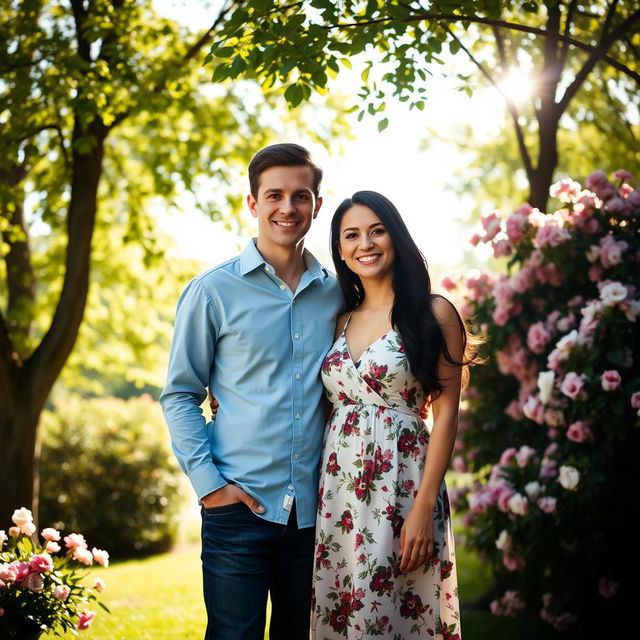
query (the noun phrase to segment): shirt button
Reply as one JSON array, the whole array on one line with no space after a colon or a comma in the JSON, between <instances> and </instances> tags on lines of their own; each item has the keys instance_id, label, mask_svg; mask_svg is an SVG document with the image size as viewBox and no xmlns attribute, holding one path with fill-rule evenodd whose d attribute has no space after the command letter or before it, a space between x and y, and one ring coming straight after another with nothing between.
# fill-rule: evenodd
<instances>
[{"instance_id":1,"label":"shirt button","mask_svg":"<svg viewBox=\"0 0 640 640\"><path fill-rule=\"evenodd\" d=\"M283 284L279 286L280 289L284 291L286 289L286 285Z\"/></svg>"},{"instance_id":2,"label":"shirt button","mask_svg":"<svg viewBox=\"0 0 640 640\"><path fill-rule=\"evenodd\" d=\"M293 457L296 460L298 460L300 456L300 454L299 453L295 453Z\"/></svg>"},{"instance_id":3,"label":"shirt button","mask_svg":"<svg viewBox=\"0 0 640 640\"><path fill-rule=\"evenodd\" d=\"M301 415L300 413L296 413L295 416L296 419L299 420L301 419Z\"/></svg>"},{"instance_id":4,"label":"shirt button","mask_svg":"<svg viewBox=\"0 0 640 640\"><path fill-rule=\"evenodd\" d=\"M301 379L301 375L298 371L295 375L296 380L300 380Z\"/></svg>"},{"instance_id":5,"label":"shirt button","mask_svg":"<svg viewBox=\"0 0 640 640\"><path fill-rule=\"evenodd\" d=\"M299 333L294 333L294 339L299 339Z\"/></svg>"}]
</instances>

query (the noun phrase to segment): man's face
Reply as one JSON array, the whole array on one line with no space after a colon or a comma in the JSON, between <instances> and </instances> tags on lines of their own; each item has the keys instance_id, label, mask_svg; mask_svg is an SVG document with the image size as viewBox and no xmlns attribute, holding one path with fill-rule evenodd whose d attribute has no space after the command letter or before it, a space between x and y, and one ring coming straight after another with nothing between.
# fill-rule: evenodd
<instances>
[{"instance_id":1,"label":"man's face","mask_svg":"<svg viewBox=\"0 0 640 640\"><path fill-rule=\"evenodd\" d=\"M316 217L322 202L322 198L316 198L313 189L313 172L309 166L275 166L267 169L260 174L257 198L250 194L247 199L251 213L258 221L258 231L259 241L265 249L269 246L293 247L298 245L303 239L310 227L312 220Z\"/></svg>"}]
</instances>

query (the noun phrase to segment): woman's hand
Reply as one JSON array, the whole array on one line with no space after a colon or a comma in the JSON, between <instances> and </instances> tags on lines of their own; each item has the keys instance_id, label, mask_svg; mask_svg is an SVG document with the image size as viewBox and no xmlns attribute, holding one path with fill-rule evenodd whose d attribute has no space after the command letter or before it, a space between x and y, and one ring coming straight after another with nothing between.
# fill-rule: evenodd
<instances>
[{"instance_id":1,"label":"woman's hand","mask_svg":"<svg viewBox=\"0 0 640 640\"><path fill-rule=\"evenodd\" d=\"M208 392L208 398L213 420L216 418L219 405L218 401L212 394L210 390Z\"/></svg>"},{"instance_id":2,"label":"woman's hand","mask_svg":"<svg viewBox=\"0 0 640 640\"><path fill-rule=\"evenodd\" d=\"M415 502L408 514L402 527L400 535L400 550L401 556L400 571L407 573L412 571L422 565L433 550L434 534L434 510L418 502Z\"/></svg>"}]
</instances>

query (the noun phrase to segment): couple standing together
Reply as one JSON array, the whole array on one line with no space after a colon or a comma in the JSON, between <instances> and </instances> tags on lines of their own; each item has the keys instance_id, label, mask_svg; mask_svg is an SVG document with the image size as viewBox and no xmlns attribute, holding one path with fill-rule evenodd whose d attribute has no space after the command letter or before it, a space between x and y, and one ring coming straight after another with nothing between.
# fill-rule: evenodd
<instances>
[{"instance_id":1,"label":"couple standing together","mask_svg":"<svg viewBox=\"0 0 640 640\"><path fill-rule=\"evenodd\" d=\"M192 483L202 507L202 564L208 640L262 640L268 594L271 600L270 640L309 640L355 639L460 638L455 555L448 498L444 480L456 436L459 398L467 344L466 329L454 307L441 296L433 295L425 262L392 202L372 191L359 191L339 206L331 222L331 250L337 277L328 272L303 246L304 238L323 203L319 195L322 172L305 148L292 144L276 144L260 150L249 164L249 209L258 222L258 236L236 257L192 279L179 300L167 381L161 400L178 461ZM214 420L207 423L200 409L209 388L220 405ZM422 417L428 405L435 419L429 432Z\"/></svg>"}]
</instances>

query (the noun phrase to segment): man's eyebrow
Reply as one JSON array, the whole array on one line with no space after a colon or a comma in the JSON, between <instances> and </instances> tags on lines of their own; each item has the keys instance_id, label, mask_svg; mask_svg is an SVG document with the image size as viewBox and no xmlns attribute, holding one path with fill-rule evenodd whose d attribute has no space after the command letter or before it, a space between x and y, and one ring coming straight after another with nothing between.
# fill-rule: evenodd
<instances>
[{"instance_id":1,"label":"man's eyebrow","mask_svg":"<svg viewBox=\"0 0 640 640\"><path fill-rule=\"evenodd\" d=\"M369 227L369 229L371 229L377 226L383 226L383 223L381 222L374 222L376 223L372 223ZM358 228L356 227L348 227L350 228L346 228L341 232L345 233L343 232L354 230L358 230Z\"/></svg>"}]
</instances>

